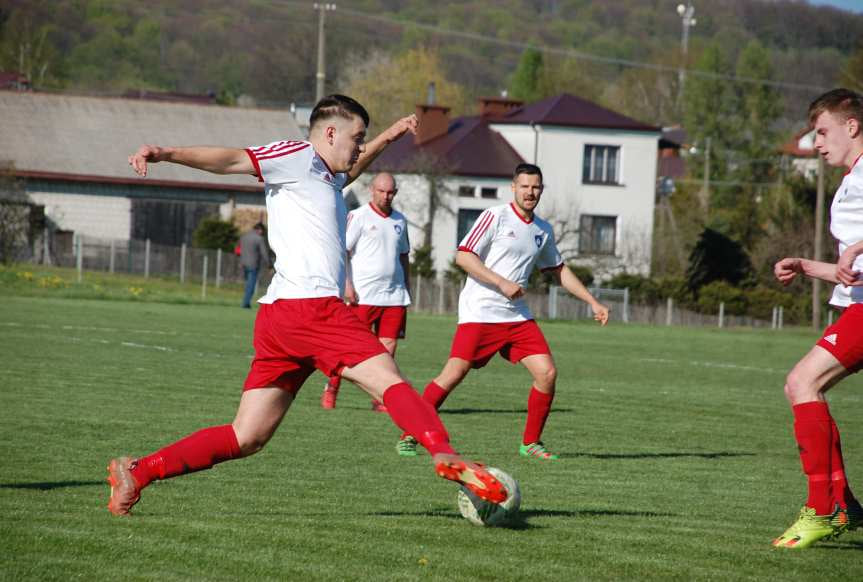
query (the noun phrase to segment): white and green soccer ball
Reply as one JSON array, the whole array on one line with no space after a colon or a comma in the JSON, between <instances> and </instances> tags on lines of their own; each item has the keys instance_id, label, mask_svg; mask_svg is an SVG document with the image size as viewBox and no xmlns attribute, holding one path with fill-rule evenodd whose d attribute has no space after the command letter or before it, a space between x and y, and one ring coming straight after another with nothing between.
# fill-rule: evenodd
<instances>
[{"instance_id":1,"label":"white and green soccer ball","mask_svg":"<svg viewBox=\"0 0 863 582\"><path fill-rule=\"evenodd\" d=\"M521 499L521 494L518 482L510 475L500 469L492 467L486 469L503 484L508 493L507 499L502 504L496 504L482 500L465 487L463 485L458 493L458 505L461 515L473 524L481 526L504 526L512 524L518 515Z\"/></svg>"}]
</instances>

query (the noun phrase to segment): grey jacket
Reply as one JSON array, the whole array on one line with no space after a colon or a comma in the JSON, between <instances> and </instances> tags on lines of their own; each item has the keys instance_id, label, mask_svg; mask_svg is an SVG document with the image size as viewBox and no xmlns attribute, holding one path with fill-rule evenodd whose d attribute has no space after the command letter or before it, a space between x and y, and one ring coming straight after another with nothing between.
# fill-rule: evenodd
<instances>
[{"instance_id":1,"label":"grey jacket","mask_svg":"<svg viewBox=\"0 0 863 582\"><path fill-rule=\"evenodd\" d=\"M262 236L258 234L254 229L240 236L240 246L241 252L240 257L242 266L251 269L264 270L269 267L269 257L267 244Z\"/></svg>"}]
</instances>

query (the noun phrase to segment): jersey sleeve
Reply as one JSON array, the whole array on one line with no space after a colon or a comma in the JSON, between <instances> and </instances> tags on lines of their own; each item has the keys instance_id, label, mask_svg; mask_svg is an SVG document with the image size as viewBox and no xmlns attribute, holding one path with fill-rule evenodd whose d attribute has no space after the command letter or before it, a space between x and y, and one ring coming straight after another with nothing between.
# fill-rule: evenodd
<instances>
[{"instance_id":1,"label":"jersey sleeve","mask_svg":"<svg viewBox=\"0 0 863 582\"><path fill-rule=\"evenodd\" d=\"M408 229L408 226L405 220L399 242L399 246L398 251L400 255L408 254L410 251L410 245Z\"/></svg>"},{"instance_id":2,"label":"jersey sleeve","mask_svg":"<svg viewBox=\"0 0 863 582\"><path fill-rule=\"evenodd\" d=\"M245 150L254 165L256 173L260 181L268 183L290 183L299 179L307 169L307 158L304 154L310 152L311 144L307 142L282 140L262 146L250 147Z\"/></svg>"},{"instance_id":3,"label":"jersey sleeve","mask_svg":"<svg viewBox=\"0 0 863 582\"><path fill-rule=\"evenodd\" d=\"M347 216L346 239L346 250L349 252L353 252L356 246L362 231L362 216L356 211L350 211Z\"/></svg>"},{"instance_id":4,"label":"jersey sleeve","mask_svg":"<svg viewBox=\"0 0 863 582\"><path fill-rule=\"evenodd\" d=\"M547 238L537 258L537 267L541 270L555 270L563 266L563 261L562 257L556 245L555 239L553 231L550 228L546 230Z\"/></svg>"},{"instance_id":5,"label":"jersey sleeve","mask_svg":"<svg viewBox=\"0 0 863 582\"><path fill-rule=\"evenodd\" d=\"M489 209L481 213L471 228L459 244L458 250L463 251L470 252L479 256L489 248L493 239L497 221L497 215Z\"/></svg>"}]
</instances>

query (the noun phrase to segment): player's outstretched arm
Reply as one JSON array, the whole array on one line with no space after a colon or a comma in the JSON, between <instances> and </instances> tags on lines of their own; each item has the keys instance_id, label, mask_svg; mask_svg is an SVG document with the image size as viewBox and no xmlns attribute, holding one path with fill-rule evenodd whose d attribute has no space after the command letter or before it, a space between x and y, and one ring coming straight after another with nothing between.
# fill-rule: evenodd
<instances>
[{"instance_id":1,"label":"player's outstretched arm","mask_svg":"<svg viewBox=\"0 0 863 582\"><path fill-rule=\"evenodd\" d=\"M127 159L129 163L138 175L146 177L149 163L170 162L218 174L246 174L255 175L255 169L251 160L243 149L205 146L179 147L164 147L153 145L143 145Z\"/></svg>"},{"instance_id":2,"label":"player's outstretched arm","mask_svg":"<svg viewBox=\"0 0 863 582\"><path fill-rule=\"evenodd\" d=\"M501 276L487 267L478 256L473 253L459 250L456 256L456 264L478 281L491 285L496 286L504 296L511 300L516 299L524 295L525 291L520 285Z\"/></svg>"},{"instance_id":3,"label":"player's outstretched arm","mask_svg":"<svg viewBox=\"0 0 863 582\"><path fill-rule=\"evenodd\" d=\"M386 130L370 141L366 143L363 151L348 173L348 179L346 184L351 182L364 172L367 167L385 150L387 146L408 133L416 134L418 126L418 120L416 116L412 114L397 121Z\"/></svg>"},{"instance_id":4,"label":"player's outstretched arm","mask_svg":"<svg viewBox=\"0 0 863 582\"><path fill-rule=\"evenodd\" d=\"M833 283L838 283L837 272L837 267L835 264L794 257L788 257L780 260L774 266L774 277L785 286L790 284L798 274L802 274L806 276L816 278Z\"/></svg>"},{"instance_id":5,"label":"player's outstretched arm","mask_svg":"<svg viewBox=\"0 0 863 582\"><path fill-rule=\"evenodd\" d=\"M859 255L863 254L863 241L862 241L848 247L842 254L837 263L837 278L839 282L846 286L863 286L863 280L860 279L860 271L855 271L853 267L855 261Z\"/></svg>"},{"instance_id":6,"label":"player's outstretched arm","mask_svg":"<svg viewBox=\"0 0 863 582\"><path fill-rule=\"evenodd\" d=\"M608 323L610 308L597 301L571 269L564 264L556 273L560 283L567 291L577 298L587 303L591 308L594 314L594 319L604 326Z\"/></svg>"}]
</instances>

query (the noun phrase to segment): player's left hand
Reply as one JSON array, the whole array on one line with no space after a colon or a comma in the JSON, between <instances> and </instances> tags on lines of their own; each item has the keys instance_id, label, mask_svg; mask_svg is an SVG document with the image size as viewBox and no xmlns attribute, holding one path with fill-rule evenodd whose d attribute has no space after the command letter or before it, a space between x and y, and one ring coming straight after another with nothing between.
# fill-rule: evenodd
<instances>
[{"instance_id":1,"label":"player's left hand","mask_svg":"<svg viewBox=\"0 0 863 582\"><path fill-rule=\"evenodd\" d=\"M838 281L846 286L863 286L863 280L859 279L861 272L854 270L853 265L856 259L863 251L863 248L860 244L849 247L845 250L837 262L837 268L836 273Z\"/></svg>"},{"instance_id":2,"label":"player's left hand","mask_svg":"<svg viewBox=\"0 0 863 582\"><path fill-rule=\"evenodd\" d=\"M416 134L418 127L418 118L414 113L398 120L385 131L388 141L394 141L400 138L406 133Z\"/></svg>"},{"instance_id":3,"label":"player's left hand","mask_svg":"<svg viewBox=\"0 0 863 582\"><path fill-rule=\"evenodd\" d=\"M594 314L594 319L600 323L603 326L607 325L609 317L610 308L600 303L596 302L591 304L591 308Z\"/></svg>"}]
</instances>

